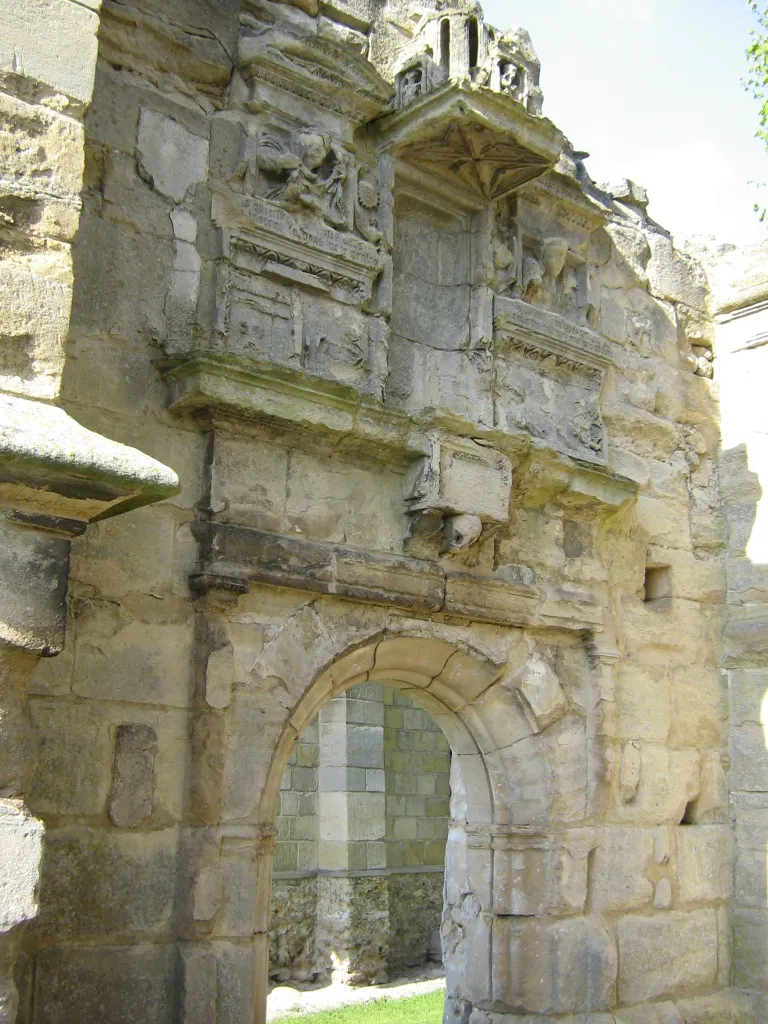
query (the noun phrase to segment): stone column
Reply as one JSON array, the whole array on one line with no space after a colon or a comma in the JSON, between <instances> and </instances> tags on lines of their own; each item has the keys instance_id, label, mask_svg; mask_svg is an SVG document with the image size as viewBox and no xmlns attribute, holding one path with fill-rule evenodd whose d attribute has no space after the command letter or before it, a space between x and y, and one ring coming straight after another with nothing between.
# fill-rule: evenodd
<instances>
[{"instance_id":1,"label":"stone column","mask_svg":"<svg viewBox=\"0 0 768 1024\"><path fill-rule=\"evenodd\" d=\"M384 709L380 685L363 684L330 701L319 713L319 866L316 947L319 966L330 970L335 978L350 983L386 981L389 923L385 844Z\"/></svg>"}]
</instances>

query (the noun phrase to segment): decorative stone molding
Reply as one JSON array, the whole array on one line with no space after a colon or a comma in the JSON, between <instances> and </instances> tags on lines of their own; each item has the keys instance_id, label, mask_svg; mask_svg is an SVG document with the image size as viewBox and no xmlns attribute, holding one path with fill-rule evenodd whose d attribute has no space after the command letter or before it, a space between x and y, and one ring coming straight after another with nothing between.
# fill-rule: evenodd
<instances>
[{"instance_id":1,"label":"decorative stone molding","mask_svg":"<svg viewBox=\"0 0 768 1024\"><path fill-rule=\"evenodd\" d=\"M467 619L511 625L557 625L572 631L602 629L602 609L595 597L586 591L552 592L537 587L533 571L523 566L505 566L498 574L482 575L446 570L434 562L408 556L368 552L324 542L280 535L247 527L203 521L194 528L201 552L200 570L191 580L192 588L201 591L243 592L254 583L312 591L369 603L429 613L441 612Z\"/></svg>"}]
</instances>

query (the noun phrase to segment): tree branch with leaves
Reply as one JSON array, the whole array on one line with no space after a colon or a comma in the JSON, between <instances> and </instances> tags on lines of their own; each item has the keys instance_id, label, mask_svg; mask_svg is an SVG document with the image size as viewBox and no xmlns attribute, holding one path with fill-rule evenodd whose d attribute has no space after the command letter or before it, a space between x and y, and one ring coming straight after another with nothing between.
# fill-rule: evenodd
<instances>
[{"instance_id":1,"label":"tree branch with leaves","mask_svg":"<svg viewBox=\"0 0 768 1024\"><path fill-rule=\"evenodd\" d=\"M768 149L768 6L764 7L759 6L757 0L747 0L748 5L757 19L758 27L750 29L751 41L747 49L747 76L744 82L745 87L760 104L758 117L760 125L755 135L762 140ZM755 210L759 213L761 221L765 222L768 215L768 210L760 204L755 203Z\"/></svg>"}]
</instances>

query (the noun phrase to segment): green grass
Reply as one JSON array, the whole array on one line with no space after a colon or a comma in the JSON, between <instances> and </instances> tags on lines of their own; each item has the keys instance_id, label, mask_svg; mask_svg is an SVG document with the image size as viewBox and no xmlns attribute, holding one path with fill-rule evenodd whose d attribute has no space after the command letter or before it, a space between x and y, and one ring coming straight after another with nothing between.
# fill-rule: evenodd
<instances>
[{"instance_id":1,"label":"green grass","mask_svg":"<svg viewBox=\"0 0 768 1024\"><path fill-rule=\"evenodd\" d=\"M274 1024L357 1024L441 1024L445 993L443 989L434 992L409 998L395 999L379 999L364 1003L359 1003L330 1010L300 1015L288 1014L277 1019Z\"/></svg>"}]
</instances>

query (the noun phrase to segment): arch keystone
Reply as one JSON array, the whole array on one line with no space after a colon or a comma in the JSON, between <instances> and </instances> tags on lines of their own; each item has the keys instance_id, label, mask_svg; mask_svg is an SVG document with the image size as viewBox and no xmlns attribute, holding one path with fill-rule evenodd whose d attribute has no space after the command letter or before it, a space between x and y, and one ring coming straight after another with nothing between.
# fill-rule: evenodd
<instances>
[{"instance_id":1,"label":"arch keystone","mask_svg":"<svg viewBox=\"0 0 768 1024\"><path fill-rule=\"evenodd\" d=\"M424 687L428 686L432 680L442 672L448 660L457 651L453 645L445 641L421 637L393 637L380 642L376 650L375 663L370 677L380 681L393 680Z\"/></svg>"}]
</instances>

